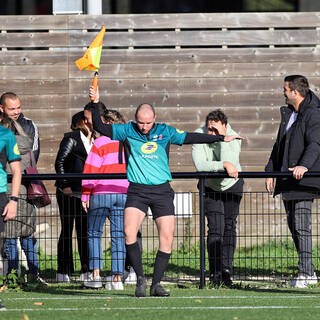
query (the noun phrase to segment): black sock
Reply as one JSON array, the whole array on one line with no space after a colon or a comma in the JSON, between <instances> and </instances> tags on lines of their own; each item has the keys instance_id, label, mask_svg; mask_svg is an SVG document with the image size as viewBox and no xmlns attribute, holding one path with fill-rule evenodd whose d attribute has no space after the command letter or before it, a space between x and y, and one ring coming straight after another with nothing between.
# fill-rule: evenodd
<instances>
[{"instance_id":1,"label":"black sock","mask_svg":"<svg viewBox=\"0 0 320 320\"><path fill-rule=\"evenodd\" d=\"M159 250L158 250L154 265L154 273L153 275L152 286L158 283L160 283L161 280L167 267L171 253L166 253Z\"/></svg>"},{"instance_id":2,"label":"black sock","mask_svg":"<svg viewBox=\"0 0 320 320\"><path fill-rule=\"evenodd\" d=\"M126 243L126 253L130 262L130 263L134 270L138 278L140 276L144 277L143 269L142 264L142 257L141 252L137 241L135 243L128 245Z\"/></svg>"}]
</instances>

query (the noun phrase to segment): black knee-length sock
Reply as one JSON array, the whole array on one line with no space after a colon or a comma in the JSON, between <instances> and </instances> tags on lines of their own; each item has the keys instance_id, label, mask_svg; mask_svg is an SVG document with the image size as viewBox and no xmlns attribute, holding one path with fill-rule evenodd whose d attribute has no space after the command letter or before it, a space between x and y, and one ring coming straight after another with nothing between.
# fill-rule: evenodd
<instances>
[{"instance_id":1,"label":"black knee-length sock","mask_svg":"<svg viewBox=\"0 0 320 320\"><path fill-rule=\"evenodd\" d=\"M171 253L166 253L159 250L158 250L154 265L154 273L153 275L152 286L158 283L160 283L161 280L167 267Z\"/></svg>"},{"instance_id":2,"label":"black knee-length sock","mask_svg":"<svg viewBox=\"0 0 320 320\"><path fill-rule=\"evenodd\" d=\"M127 245L126 243L126 253L128 257L130 264L133 268L138 278L140 276L144 277L142 262L142 257L141 252L137 241L135 243Z\"/></svg>"}]
</instances>

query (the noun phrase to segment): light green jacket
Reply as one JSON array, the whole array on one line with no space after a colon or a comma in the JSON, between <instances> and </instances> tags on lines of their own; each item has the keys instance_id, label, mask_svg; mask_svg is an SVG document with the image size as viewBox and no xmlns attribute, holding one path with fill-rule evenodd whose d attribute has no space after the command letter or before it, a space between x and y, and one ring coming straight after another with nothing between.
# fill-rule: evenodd
<instances>
[{"instance_id":1,"label":"light green jacket","mask_svg":"<svg viewBox=\"0 0 320 320\"><path fill-rule=\"evenodd\" d=\"M238 171L241 171L240 161L239 160L241 148L241 140L236 140L229 142L218 142L210 144L192 144L192 158L197 171L206 171L221 172L225 171L223 164L224 161L228 161L237 167ZM238 180L231 178L217 178L213 179L206 179L205 186L210 188L216 191L224 191L228 189L234 185ZM239 135L235 131L234 132L228 123L226 135ZM207 133L206 127L201 127L194 132L203 133Z\"/></svg>"}]
</instances>

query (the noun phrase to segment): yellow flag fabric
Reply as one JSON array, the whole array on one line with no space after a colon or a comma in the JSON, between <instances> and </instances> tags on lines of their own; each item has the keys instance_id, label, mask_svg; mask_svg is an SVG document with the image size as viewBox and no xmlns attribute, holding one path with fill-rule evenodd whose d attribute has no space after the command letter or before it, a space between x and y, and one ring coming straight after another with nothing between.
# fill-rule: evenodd
<instances>
[{"instance_id":1,"label":"yellow flag fabric","mask_svg":"<svg viewBox=\"0 0 320 320\"><path fill-rule=\"evenodd\" d=\"M98 71L98 70L100 66L100 61L102 49L104 35L106 30L104 26L102 26L101 30L93 41L90 46L85 53L83 57L75 61L76 64L80 70L83 70Z\"/></svg>"}]
</instances>

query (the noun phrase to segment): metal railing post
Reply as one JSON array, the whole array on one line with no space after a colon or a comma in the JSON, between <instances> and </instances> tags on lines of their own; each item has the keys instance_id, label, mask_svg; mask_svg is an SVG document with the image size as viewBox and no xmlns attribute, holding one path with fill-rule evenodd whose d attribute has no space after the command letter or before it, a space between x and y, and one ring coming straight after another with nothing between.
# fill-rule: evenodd
<instances>
[{"instance_id":1,"label":"metal railing post","mask_svg":"<svg viewBox=\"0 0 320 320\"><path fill-rule=\"evenodd\" d=\"M199 203L200 213L199 217L200 221L199 220L200 230L200 284L199 288L202 289L205 287L205 235L205 224L204 203L204 186L205 178L201 177L199 181Z\"/></svg>"}]
</instances>

